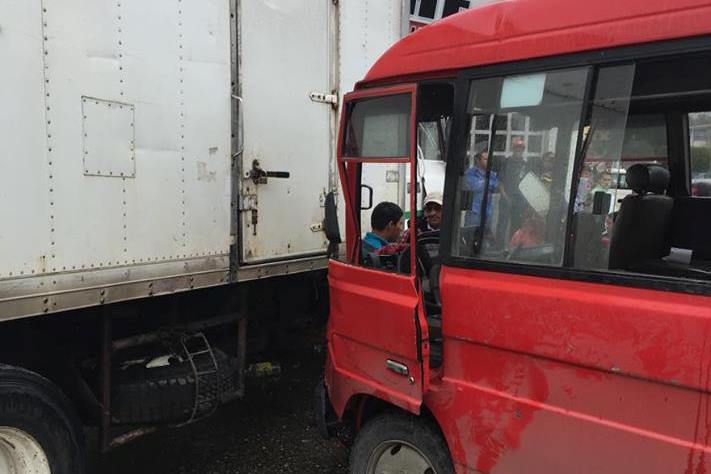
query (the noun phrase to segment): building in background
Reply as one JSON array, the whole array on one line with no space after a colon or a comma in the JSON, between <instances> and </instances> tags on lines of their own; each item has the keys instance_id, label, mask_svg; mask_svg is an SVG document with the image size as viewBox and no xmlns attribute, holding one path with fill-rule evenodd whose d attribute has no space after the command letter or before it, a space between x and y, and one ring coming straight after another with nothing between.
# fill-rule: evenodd
<instances>
[{"instance_id":1,"label":"building in background","mask_svg":"<svg viewBox=\"0 0 711 474\"><path fill-rule=\"evenodd\" d=\"M414 31L434 21L448 16L469 8L472 6L487 3L492 0L410 0L410 31Z\"/></svg>"}]
</instances>

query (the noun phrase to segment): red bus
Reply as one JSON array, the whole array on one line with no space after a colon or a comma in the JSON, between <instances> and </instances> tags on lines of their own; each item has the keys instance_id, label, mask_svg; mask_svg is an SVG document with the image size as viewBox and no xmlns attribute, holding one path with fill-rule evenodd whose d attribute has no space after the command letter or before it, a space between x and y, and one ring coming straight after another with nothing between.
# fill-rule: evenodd
<instances>
[{"instance_id":1,"label":"red bus","mask_svg":"<svg viewBox=\"0 0 711 474\"><path fill-rule=\"evenodd\" d=\"M692 182L709 170L708 155L697 150L689 130L711 115L711 3L707 0L643 0L580 2L557 0L515 0L490 4L444 19L407 37L386 52L345 100L341 121L338 161L345 206L345 251L330 261L330 314L324 384L317 391L319 428L351 444L351 473L406 472L410 473L491 472L702 473L711 471L711 199L692 194ZM440 227L417 233L418 196L438 192L421 179L422 155L436 143L447 166ZM373 211L372 186L364 178L395 169L407 175L407 180L386 180L384 186L404 185L405 206L394 214ZM365 233L397 228L401 214L410 215L409 241L391 244L392 234L379 233L382 243L363 245Z\"/></svg>"}]
</instances>

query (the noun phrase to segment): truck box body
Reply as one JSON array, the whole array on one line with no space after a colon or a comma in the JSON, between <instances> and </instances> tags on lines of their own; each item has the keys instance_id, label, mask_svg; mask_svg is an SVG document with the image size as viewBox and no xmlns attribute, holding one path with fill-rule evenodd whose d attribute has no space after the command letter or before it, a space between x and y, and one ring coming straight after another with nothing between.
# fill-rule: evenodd
<instances>
[{"instance_id":1,"label":"truck box body","mask_svg":"<svg viewBox=\"0 0 711 474\"><path fill-rule=\"evenodd\" d=\"M333 162L338 98L403 31L404 9L399 0L332 3L302 0L100 1L45 2L12 0L0 3L0 55L5 65L0 81L0 290L0 321L324 267L327 243L321 227L325 194L336 189ZM289 178L254 179L253 169L284 172Z\"/></svg>"}]
</instances>

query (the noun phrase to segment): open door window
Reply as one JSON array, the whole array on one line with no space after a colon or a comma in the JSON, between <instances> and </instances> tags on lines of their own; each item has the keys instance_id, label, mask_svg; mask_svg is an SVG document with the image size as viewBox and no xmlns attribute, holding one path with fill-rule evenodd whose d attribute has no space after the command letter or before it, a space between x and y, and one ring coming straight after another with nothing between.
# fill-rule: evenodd
<instances>
[{"instance_id":1,"label":"open door window","mask_svg":"<svg viewBox=\"0 0 711 474\"><path fill-rule=\"evenodd\" d=\"M401 232L410 210L416 209L414 185L416 173L416 84L354 92L346 96L341 123L338 153L338 163L346 210L346 230L347 258L345 262L331 261L329 268L331 311L329 323L329 342L330 360L339 384L347 384L337 390L344 398L332 400L338 411L352 394L367 394L388 400L412 412L418 413L429 375L427 363L429 353L427 324L423 312L415 268L415 240L407 237L414 234L415 219L410 219L412 228Z\"/></svg>"}]
</instances>

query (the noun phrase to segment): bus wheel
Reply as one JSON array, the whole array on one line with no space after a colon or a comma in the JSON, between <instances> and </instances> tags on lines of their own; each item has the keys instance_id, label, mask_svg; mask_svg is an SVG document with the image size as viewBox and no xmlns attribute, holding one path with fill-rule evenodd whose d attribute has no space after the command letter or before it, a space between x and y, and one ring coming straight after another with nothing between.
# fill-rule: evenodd
<instances>
[{"instance_id":1,"label":"bus wheel","mask_svg":"<svg viewBox=\"0 0 711 474\"><path fill-rule=\"evenodd\" d=\"M450 474L454 472L445 442L435 429L423 420L400 414L384 414L368 422L358 434L351 452L350 467L350 474L378 474L396 472L406 472L412 474Z\"/></svg>"},{"instance_id":2,"label":"bus wheel","mask_svg":"<svg viewBox=\"0 0 711 474\"><path fill-rule=\"evenodd\" d=\"M85 473L84 444L82 428L68 400L51 382L32 372L15 367L0 365L0 472L18 474L81 474Z\"/></svg>"}]
</instances>

